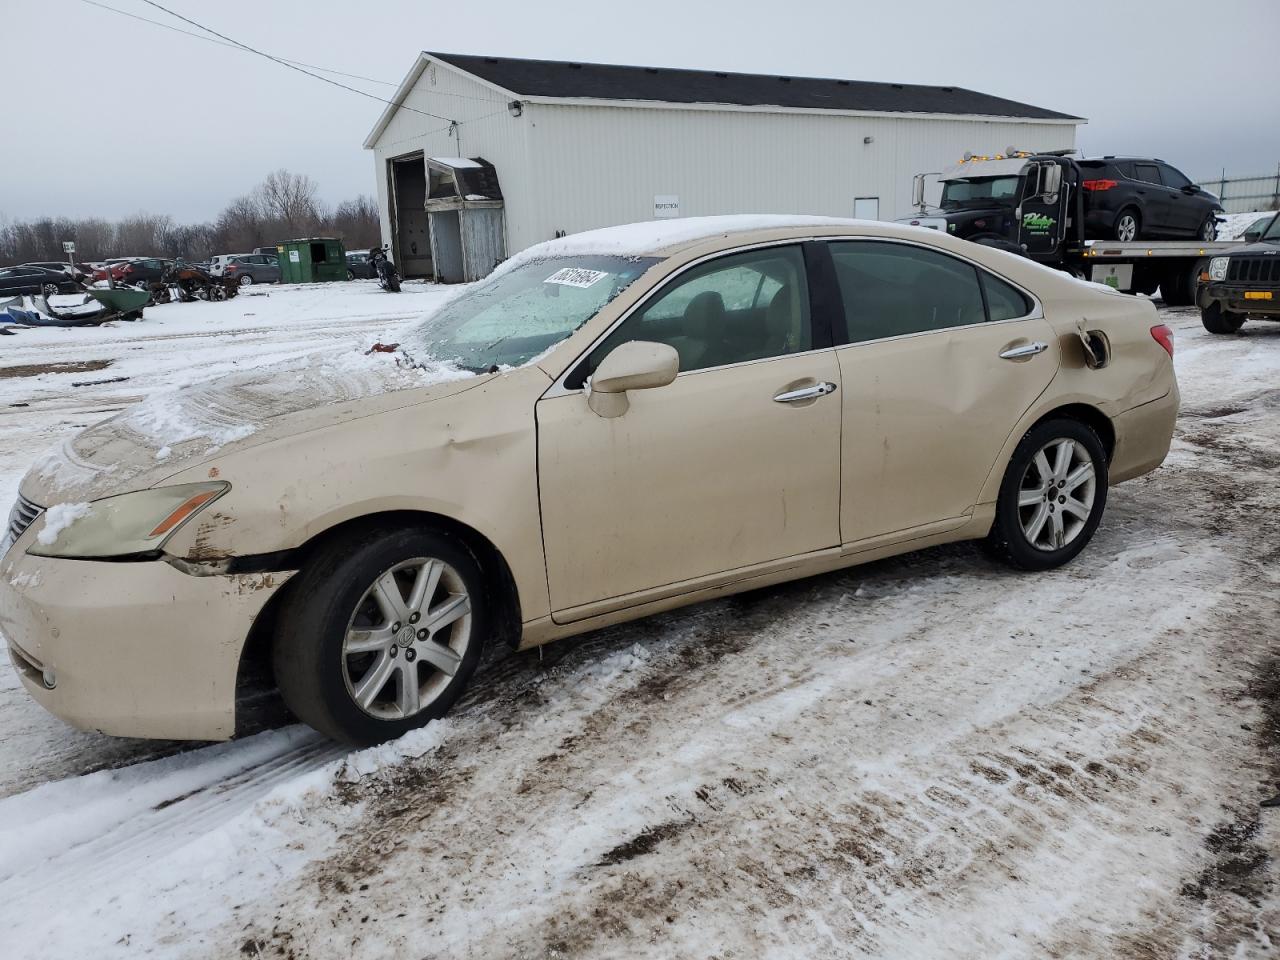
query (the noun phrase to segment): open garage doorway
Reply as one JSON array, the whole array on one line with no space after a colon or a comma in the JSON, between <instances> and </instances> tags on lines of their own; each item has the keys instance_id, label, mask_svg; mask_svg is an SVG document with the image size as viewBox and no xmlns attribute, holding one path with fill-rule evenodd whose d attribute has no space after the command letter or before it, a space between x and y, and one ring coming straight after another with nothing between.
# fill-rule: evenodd
<instances>
[{"instance_id":1,"label":"open garage doorway","mask_svg":"<svg viewBox=\"0 0 1280 960\"><path fill-rule=\"evenodd\" d=\"M423 152L413 154L388 160L388 182L390 197L390 216L392 228L392 258L402 277L432 277L434 273L426 207L427 177Z\"/></svg>"}]
</instances>

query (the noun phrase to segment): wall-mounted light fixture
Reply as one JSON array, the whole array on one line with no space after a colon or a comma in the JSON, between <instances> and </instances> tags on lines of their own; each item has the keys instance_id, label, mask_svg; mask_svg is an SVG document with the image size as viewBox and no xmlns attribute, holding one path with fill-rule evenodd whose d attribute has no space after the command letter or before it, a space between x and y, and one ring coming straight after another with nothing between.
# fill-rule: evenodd
<instances>
[{"instance_id":1,"label":"wall-mounted light fixture","mask_svg":"<svg viewBox=\"0 0 1280 960\"><path fill-rule=\"evenodd\" d=\"M518 118L523 114L523 105L521 101L513 100L508 103L508 109L512 117Z\"/></svg>"},{"instance_id":2,"label":"wall-mounted light fixture","mask_svg":"<svg viewBox=\"0 0 1280 960\"><path fill-rule=\"evenodd\" d=\"M874 137L870 136L865 136L863 142L866 145L871 145L874 141Z\"/></svg>"}]
</instances>

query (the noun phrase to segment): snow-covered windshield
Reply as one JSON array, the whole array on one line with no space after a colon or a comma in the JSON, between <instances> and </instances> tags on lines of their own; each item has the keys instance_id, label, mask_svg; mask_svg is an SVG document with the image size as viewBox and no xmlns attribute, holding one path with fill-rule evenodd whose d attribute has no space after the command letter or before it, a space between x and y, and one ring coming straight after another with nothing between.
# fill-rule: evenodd
<instances>
[{"instance_id":1,"label":"snow-covered windshield","mask_svg":"<svg viewBox=\"0 0 1280 960\"><path fill-rule=\"evenodd\" d=\"M529 261L499 272L457 297L415 329L401 347L413 361L442 361L476 372L489 372L496 368L521 365L543 353L569 335L620 294L657 260L653 258L593 255L580 255Z\"/></svg>"},{"instance_id":2,"label":"snow-covered windshield","mask_svg":"<svg viewBox=\"0 0 1280 960\"><path fill-rule=\"evenodd\" d=\"M971 178L945 181L940 205L944 208L951 208L970 205L976 202L1011 202L1017 198L1021 178L1017 176L1007 176L988 178Z\"/></svg>"}]
</instances>

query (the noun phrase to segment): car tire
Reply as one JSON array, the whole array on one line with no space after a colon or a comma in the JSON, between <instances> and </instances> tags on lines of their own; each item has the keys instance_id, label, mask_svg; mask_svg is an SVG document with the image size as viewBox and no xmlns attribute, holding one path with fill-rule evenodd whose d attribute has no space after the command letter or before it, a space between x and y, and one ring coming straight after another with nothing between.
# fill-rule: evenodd
<instances>
[{"instance_id":1,"label":"car tire","mask_svg":"<svg viewBox=\"0 0 1280 960\"><path fill-rule=\"evenodd\" d=\"M1217 237L1218 224L1215 216L1211 214L1204 221L1197 232L1197 238L1204 242L1213 242Z\"/></svg>"},{"instance_id":2,"label":"car tire","mask_svg":"<svg viewBox=\"0 0 1280 960\"><path fill-rule=\"evenodd\" d=\"M1199 264L1192 264L1188 266L1167 268L1160 281L1160 291L1162 299L1166 306L1186 307L1195 304L1199 280Z\"/></svg>"},{"instance_id":3,"label":"car tire","mask_svg":"<svg viewBox=\"0 0 1280 960\"><path fill-rule=\"evenodd\" d=\"M444 715L460 696L479 662L492 623L483 574L473 554L458 540L428 528L394 528L383 526L330 542L289 584L278 617L273 653L275 677L285 704L300 720L336 740L362 747L394 738ZM431 592L414 607L415 592ZM413 691L411 675L418 679L417 695ZM432 610L440 627L432 627Z\"/></svg>"},{"instance_id":4,"label":"car tire","mask_svg":"<svg viewBox=\"0 0 1280 960\"><path fill-rule=\"evenodd\" d=\"M1213 301L1201 310L1202 324L1205 330L1213 334L1225 335L1237 333L1247 318L1239 314L1223 310L1220 301Z\"/></svg>"},{"instance_id":5,"label":"car tire","mask_svg":"<svg viewBox=\"0 0 1280 960\"><path fill-rule=\"evenodd\" d=\"M1135 208L1129 207L1120 211L1112 227L1112 239L1123 242L1134 242L1141 238L1141 216Z\"/></svg>"},{"instance_id":6,"label":"car tire","mask_svg":"<svg viewBox=\"0 0 1280 960\"><path fill-rule=\"evenodd\" d=\"M354 281L356 278L354 271L348 269L347 274L347 281Z\"/></svg>"},{"instance_id":7,"label":"car tire","mask_svg":"<svg viewBox=\"0 0 1280 960\"><path fill-rule=\"evenodd\" d=\"M254 278L249 274L243 274L238 279L239 286L248 286L254 283Z\"/></svg>"},{"instance_id":8,"label":"car tire","mask_svg":"<svg viewBox=\"0 0 1280 960\"><path fill-rule=\"evenodd\" d=\"M41 285L41 295L47 297L59 294L60 290L58 283L45 283Z\"/></svg>"},{"instance_id":9,"label":"car tire","mask_svg":"<svg viewBox=\"0 0 1280 960\"><path fill-rule=\"evenodd\" d=\"M987 541L988 550L999 560L1020 570L1036 571L1057 568L1075 558L1091 540L1104 512L1107 497L1108 465L1105 450L1096 432L1080 420L1056 418L1036 424L1019 442L1005 472L996 507L996 516Z\"/></svg>"}]
</instances>

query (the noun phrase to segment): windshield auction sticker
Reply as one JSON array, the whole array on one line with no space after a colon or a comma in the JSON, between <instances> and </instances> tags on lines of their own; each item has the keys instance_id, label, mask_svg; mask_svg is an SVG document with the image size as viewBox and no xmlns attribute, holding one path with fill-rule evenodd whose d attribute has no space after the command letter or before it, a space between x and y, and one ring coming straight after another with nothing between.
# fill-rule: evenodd
<instances>
[{"instance_id":1,"label":"windshield auction sticker","mask_svg":"<svg viewBox=\"0 0 1280 960\"><path fill-rule=\"evenodd\" d=\"M550 276L543 282L582 288L590 287L609 274L604 272L578 268L563 268Z\"/></svg>"}]
</instances>

